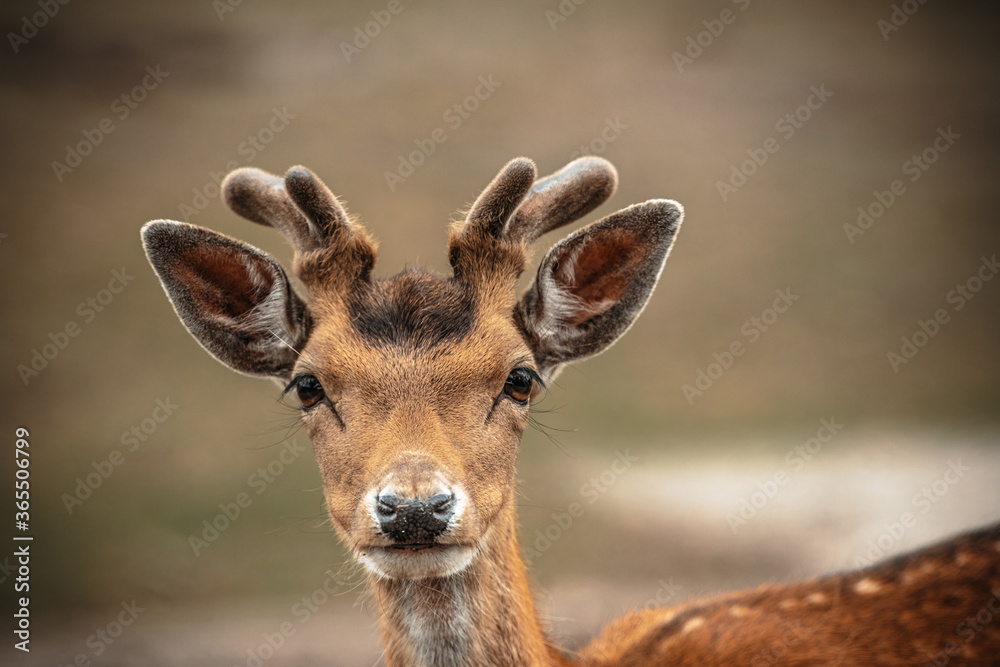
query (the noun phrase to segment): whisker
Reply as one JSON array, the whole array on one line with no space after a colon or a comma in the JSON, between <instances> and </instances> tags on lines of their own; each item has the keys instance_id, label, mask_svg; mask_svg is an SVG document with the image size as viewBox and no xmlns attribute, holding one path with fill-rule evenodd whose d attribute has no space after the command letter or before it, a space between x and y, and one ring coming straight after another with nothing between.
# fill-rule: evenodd
<instances>
[{"instance_id":1,"label":"whisker","mask_svg":"<svg viewBox=\"0 0 1000 667\"><path fill-rule=\"evenodd\" d=\"M297 350L290 344L278 335L278 334L268 327L267 329L274 337L291 350L298 356L301 357L301 353Z\"/></svg>"}]
</instances>

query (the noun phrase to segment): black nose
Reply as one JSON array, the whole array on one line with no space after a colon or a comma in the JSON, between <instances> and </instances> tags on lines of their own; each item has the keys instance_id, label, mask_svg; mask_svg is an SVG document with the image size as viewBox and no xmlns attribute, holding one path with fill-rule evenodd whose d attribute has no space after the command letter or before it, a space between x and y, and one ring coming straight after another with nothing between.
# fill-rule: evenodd
<instances>
[{"instance_id":1,"label":"black nose","mask_svg":"<svg viewBox=\"0 0 1000 667\"><path fill-rule=\"evenodd\" d=\"M378 495L376 507L382 532L399 545L428 544L445 531L454 512L455 500L454 494L438 494L426 500L410 499L401 499L390 493Z\"/></svg>"}]
</instances>

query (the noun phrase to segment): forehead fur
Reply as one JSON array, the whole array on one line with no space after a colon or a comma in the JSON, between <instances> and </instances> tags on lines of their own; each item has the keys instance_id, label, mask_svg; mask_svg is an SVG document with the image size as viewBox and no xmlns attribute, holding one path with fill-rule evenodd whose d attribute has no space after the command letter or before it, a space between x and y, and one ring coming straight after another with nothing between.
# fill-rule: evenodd
<instances>
[{"instance_id":1,"label":"forehead fur","mask_svg":"<svg viewBox=\"0 0 1000 667\"><path fill-rule=\"evenodd\" d=\"M514 366L534 363L534 358L521 330L514 322L512 308L492 308L475 299L475 289L460 281L417 270L407 270L390 279L367 283L339 300L313 300L317 310L316 325L302 354L303 370L319 374L330 391L348 387L376 398L367 407L381 413L398 406L400 401L440 399L443 407L457 402L465 389L479 393L485 386L495 390Z\"/></svg>"},{"instance_id":2,"label":"forehead fur","mask_svg":"<svg viewBox=\"0 0 1000 667\"><path fill-rule=\"evenodd\" d=\"M420 270L407 270L391 279L366 283L351 292L344 302L353 331L369 345L421 349L457 342L469 334L476 320L477 308L469 287L460 281L433 275Z\"/></svg>"},{"instance_id":3,"label":"forehead fur","mask_svg":"<svg viewBox=\"0 0 1000 667\"><path fill-rule=\"evenodd\" d=\"M507 375L509 364L534 358L522 331L514 321L512 299L484 299L482 293L461 280L436 275L420 269L408 269L390 279L359 282L352 291L333 299L327 294L313 294L313 307L316 325L302 356L307 367L358 380L364 379L364 384L391 393L416 381L426 382L430 377L465 384L498 374Z\"/></svg>"}]
</instances>

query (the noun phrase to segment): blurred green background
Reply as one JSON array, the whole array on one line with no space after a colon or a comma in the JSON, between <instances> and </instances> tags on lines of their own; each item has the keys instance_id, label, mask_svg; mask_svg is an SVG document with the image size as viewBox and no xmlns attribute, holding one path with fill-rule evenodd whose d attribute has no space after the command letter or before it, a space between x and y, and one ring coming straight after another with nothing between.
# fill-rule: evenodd
<instances>
[{"instance_id":1,"label":"blurred green background","mask_svg":"<svg viewBox=\"0 0 1000 667\"><path fill-rule=\"evenodd\" d=\"M653 299L638 323L611 352L567 370L537 408L539 426L526 434L520 463L524 546L545 547L532 562L545 611L561 639L572 646L624 607L848 567L956 456L973 469L890 552L921 544L999 515L1000 287L988 262L1000 249L997 185L999 13L986 2L606 2L410 3L366 2L119 2L48 4L16 0L0 8L7 46L1 59L4 217L0 223L4 427L12 452L15 426L31 430L33 654L0 649L3 664L69 664L81 653L94 664L246 664L285 620L294 626L268 665L373 664L381 653L363 581L325 522L318 474L294 409L279 402L274 385L231 373L205 354L179 324L141 251L138 228L152 218L184 219L252 242L287 263L292 253L276 233L236 217L219 200L213 181L238 164L278 172L302 163L320 175L382 242L377 273L387 277L409 263L445 270L446 224L512 156L527 155L547 174L583 152L604 155L620 170L618 194L587 221L649 198L670 197L685 205L686 221ZM786 453L815 435L823 417L844 424L844 430L745 527L733 532L726 517L786 463ZM548 547L536 535L626 448L639 461ZM254 502L197 556L188 540L244 490ZM947 317L911 360L894 369L889 359L941 308ZM392 188L386 177L439 127L448 138ZM98 638L132 599L144 610L112 644ZM305 615L297 604L334 574L336 594ZM878 215L861 235L847 233L861 206ZM46 367L31 375L18 370L51 343ZM101 484L79 503L66 502L95 471ZM287 441L305 447L291 465L274 465ZM771 321L777 289L799 297ZM701 395L684 394L702 372L717 376ZM9 605L12 577L8 551L0 576ZM495 82L486 99L468 101L483 78ZM3 458L3 489L13 486L12 454ZM736 342L745 352L729 362L724 353ZM722 197L719 181L740 185Z\"/></svg>"}]
</instances>

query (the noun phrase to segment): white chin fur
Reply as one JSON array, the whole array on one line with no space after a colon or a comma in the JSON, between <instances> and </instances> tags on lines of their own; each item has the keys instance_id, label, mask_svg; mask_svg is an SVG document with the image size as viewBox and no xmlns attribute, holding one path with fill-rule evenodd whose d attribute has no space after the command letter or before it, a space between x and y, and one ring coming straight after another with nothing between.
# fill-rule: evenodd
<instances>
[{"instance_id":1,"label":"white chin fur","mask_svg":"<svg viewBox=\"0 0 1000 667\"><path fill-rule=\"evenodd\" d=\"M451 546L442 551L394 552L381 548L374 548L358 555L358 558L368 571L381 578L392 579L417 579L452 576L462 571L470 565L476 553L476 548L472 546Z\"/></svg>"}]
</instances>

